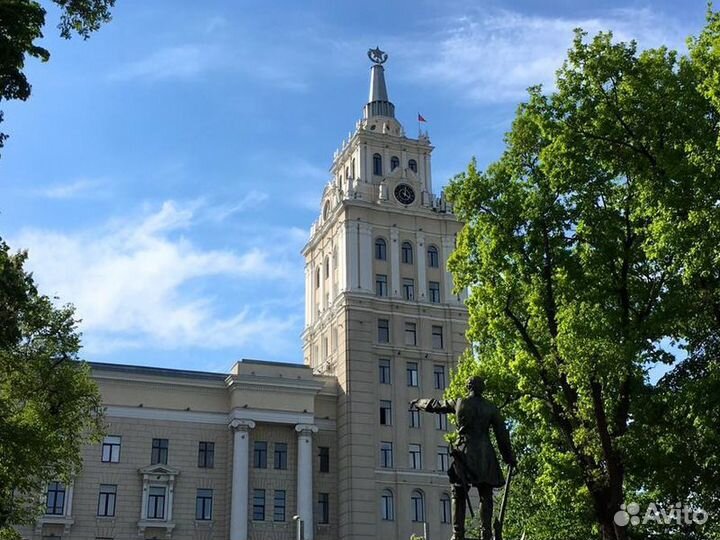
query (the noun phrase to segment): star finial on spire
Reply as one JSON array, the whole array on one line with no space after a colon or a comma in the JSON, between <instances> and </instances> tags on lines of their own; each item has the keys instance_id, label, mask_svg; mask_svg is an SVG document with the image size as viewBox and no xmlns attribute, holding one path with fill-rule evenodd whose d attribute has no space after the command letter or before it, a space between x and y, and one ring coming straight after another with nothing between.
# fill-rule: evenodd
<instances>
[{"instance_id":1,"label":"star finial on spire","mask_svg":"<svg viewBox=\"0 0 720 540\"><path fill-rule=\"evenodd\" d=\"M368 56L373 63L378 64L382 64L386 62L389 56L377 46L375 47L377 48L368 50Z\"/></svg>"}]
</instances>

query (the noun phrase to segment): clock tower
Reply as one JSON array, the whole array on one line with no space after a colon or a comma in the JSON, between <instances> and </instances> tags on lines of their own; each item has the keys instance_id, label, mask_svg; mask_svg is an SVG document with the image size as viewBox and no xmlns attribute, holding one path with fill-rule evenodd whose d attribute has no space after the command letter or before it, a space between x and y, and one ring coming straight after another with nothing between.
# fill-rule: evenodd
<instances>
[{"instance_id":1,"label":"clock tower","mask_svg":"<svg viewBox=\"0 0 720 540\"><path fill-rule=\"evenodd\" d=\"M305 328L303 334L304 361L317 373L336 376L338 382L337 415L337 519L340 539L408 538L412 533L421 534L425 525L431 537L449 536L451 529L449 487L447 477L447 420L440 416L434 418L409 409L410 400L420 397L441 397L460 354L466 347L465 333L467 317L463 296L453 292L452 278L445 268L460 226L442 194L436 195L432 187L431 160L432 148L427 132L411 139L395 116L395 105L389 100L385 78L386 53L377 48L367 52L371 62L369 99L354 131L333 156L330 179L322 195L319 215L303 252L306 263Z\"/></svg>"}]
</instances>

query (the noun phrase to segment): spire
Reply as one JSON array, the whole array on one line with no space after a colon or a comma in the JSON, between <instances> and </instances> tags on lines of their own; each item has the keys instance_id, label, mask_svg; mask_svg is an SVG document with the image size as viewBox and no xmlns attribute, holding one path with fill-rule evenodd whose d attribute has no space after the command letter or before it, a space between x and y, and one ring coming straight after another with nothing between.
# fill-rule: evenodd
<instances>
[{"instance_id":1,"label":"spire","mask_svg":"<svg viewBox=\"0 0 720 540\"><path fill-rule=\"evenodd\" d=\"M383 64L387 61L389 55L377 48L368 50L368 56L373 63L371 70L369 100L364 109L364 115L366 119L376 116L381 116L394 118L394 106L389 100L385 81Z\"/></svg>"}]
</instances>

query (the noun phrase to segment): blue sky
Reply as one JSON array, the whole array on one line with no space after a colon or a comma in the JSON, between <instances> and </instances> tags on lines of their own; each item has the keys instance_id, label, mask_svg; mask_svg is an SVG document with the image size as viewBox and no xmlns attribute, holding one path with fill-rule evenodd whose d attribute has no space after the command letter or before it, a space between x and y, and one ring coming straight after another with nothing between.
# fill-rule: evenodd
<instances>
[{"instance_id":1,"label":"blue sky","mask_svg":"<svg viewBox=\"0 0 720 540\"><path fill-rule=\"evenodd\" d=\"M704 25L704 0L639 2L585 1L529 2L442 1L184 1L120 2L114 10L114 20L86 42L57 38L55 11L51 4L44 45L53 53L49 63L27 62L34 95L26 103L2 103L6 119L1 128L11 135L0 159L0 234L16 249L29 249L30 265L42 291L76 305L84 337L84 357L90 360L221 371L241 357L300 362L304 292L301 250L315 217L333 152L353 127L367 98L369 69L366 49L378 45L391 55L385 69L391 98L409 134L416 132L416 113L423 113L434 145L433 168L436 188L463 169L474 154L483 167L501 154L503 136L528 85L543 83L550 86L578 25L593 33L611 28L619 39L636 39L642 48L665 44L678 48Z\"/></svg>"}]
</instances>

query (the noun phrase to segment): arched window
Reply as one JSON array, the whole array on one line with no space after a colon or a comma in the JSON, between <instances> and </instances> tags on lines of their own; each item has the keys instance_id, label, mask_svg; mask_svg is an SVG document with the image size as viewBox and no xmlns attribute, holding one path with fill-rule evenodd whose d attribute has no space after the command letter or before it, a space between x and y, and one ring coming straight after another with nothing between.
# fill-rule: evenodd
<instances>
[{"instance_id":1,"label":"arched window","mask_svg":"<svg viewBox=\"0 0 720 540\"><path fill-rule=\"evenodd\" d=\"M432 245L427 248L427 254L428 266L435 268L439 267L439 258L438 249Z\"/></svg>"},{"instance_id":2,"label":"arched window","mask_svg":"<svg viewBox=\"0 0 720 540\"><path fill-rule=\"evenodd\" d=\"M326 201L324 205L323 212L323 219L325 220L328 218L330 210L330 201Z\"/></svg>"},{"instance_id":3,"label":"arched window","mask_svg":"<svg viewBox=\"0 0 720 540\"><path fill-rule=\"evenodd\" d=\"M329 257L326 256L325 259L324 263L325 277L326 279L329 278L330 272L330 264Z\"/></svg>"},{"instance_id":4,"label":"arched window","mask_svg":"<svg viewBox=\"0 0 720 540\"><path fill-rule=\"evenodd\" d=\"M408 163L408 167L414 172L417 173L417 163L414 159L410 159Z\"/></svg>"},{"instance_id":5,"label":"arched window","mask_svg":"<svg viewBox=\"0 0 720 540\"><path fill-rule=\"evenodd\" d=\"M345 171L345 177L346 179L350 179L351 178L350 174L350 170L349 166L346 166Z\"/></svg>"},{"instance_id":6,"label":"arched window","mask_svg":"<svg viewBox=\"0 0 720 540\"><path fill-rule=\"evenodd\" d=\"M446 493L442 493L440 500L440 511L441 523L451 523L451 497Z\"/></svg>"},{"instance_id":7,"label":"arched window","mask_svg":"<svg viewBox=\"0 0 720 540\"><path fill-rule=\"evenodd\" d=\"M425 522L425 515L424 496L422 492L418 490L414 490L411 495L411 514L413 522Z\"/></svg>"},{"instance_id":8,"label":"arched window","mask_svg":"<svg viewBox=\"0 0 720 540\"><path fill-rule=\"evenodd\" d=\"M351 163L351 176L348 177L348 179L353 178L355 177L356 165L355 158L352 158Z\"/></svg>"},{"instance_id":9,"label":"arched window","mask_svg":"<svg viewBox=\"0 0 720 540\"><path fill-rule=\"evenodd\" d=\"M316 288L318 288L320 287L321 275L320 267L318 266L316 270L315 280L316 282Z\"/></svg>"},{"instance_id":10,"label":"arched window","mask_svg":"<svg viewBox=\"0 0 720 540\"><path fill-rule=\"evenodd\" d=\"M402 263L413 264L413 248L411 242L403 242L401 248L401 257Z\"/></svg>"},{"instance_id":11,"label":"arched window","mask_svg":"<svg viewBox=\"0 0 720 540\"><path fill-rule=\"evenodd\" d=\"M382 175L382 158L380 154L376 153L373 156L373 174L378 176Z\"/></svg>"},{"instance_id":12,"label":"arched window","mask_svg":"<svg viewBox=\"0 0 720 540\"><path fill-rule=\"evenodd\" d=\"M396 156L392 156L391 159L391 167L390 165L391 171L396 169L400 164L399 158Z\"/></svg>"},{"instance_id":13,"label":"arched window","mask_svg":"<svg viewBox=\"0 0 720 540\"><path fill-rule=\"evenodd\" d=\"M384 521L394 521L394 500L393 493L388 489L382 490L381 499L381 519Z\"/></svg>"},{"instance_id":14,"label":"arched window","mask_svg":"<svg viewBox=\"0 0 720 540\"><path fill-rule=\"evenodd\" d=\"M386 250L386 241L382 238L376 238L375 243L375 258L378 260L386 260L387 255Z\"/></svg>"}]
</instances>

